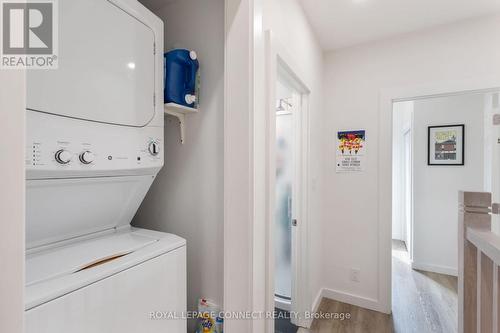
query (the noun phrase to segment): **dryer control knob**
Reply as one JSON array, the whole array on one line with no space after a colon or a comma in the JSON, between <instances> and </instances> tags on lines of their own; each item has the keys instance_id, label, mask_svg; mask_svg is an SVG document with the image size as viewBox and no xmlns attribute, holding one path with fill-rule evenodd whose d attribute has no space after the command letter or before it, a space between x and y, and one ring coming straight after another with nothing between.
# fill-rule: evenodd
<instances>
[{"instance_id":1,"label":"dryer control knob","mask_svg":"<svg viewBox=\"0 0 500 333\"><path fill-rule=\"evenodd\" d=\"M81 162L81 163L86 164L91 164L94 160L95 156L94 155L91 151L85 151L80 154L79 158Z\"/></svg>"},{"instance_id":2,"label":"dryer control knob","mask_svg":"<svg viewBox=\"0 0 500 333\"><path fill-rule=\"evenodd\" d=\"M151 142L149 145L148 149L151 155L155 156L159 154L160 148L159 144L156 142Z\"/></svg>"},{"instance_id":3,"label":"dryer control knob","mask_svg":"<svg viewBox=\"0 0 500 333\"><path fill-rule=\"evenodd\" d=\"M55 154L55 158L58 163L63 164L67 164L71 161L72 157L72 154L68 151L63 149L59 149Z\"/></svg>"}]
</instances>

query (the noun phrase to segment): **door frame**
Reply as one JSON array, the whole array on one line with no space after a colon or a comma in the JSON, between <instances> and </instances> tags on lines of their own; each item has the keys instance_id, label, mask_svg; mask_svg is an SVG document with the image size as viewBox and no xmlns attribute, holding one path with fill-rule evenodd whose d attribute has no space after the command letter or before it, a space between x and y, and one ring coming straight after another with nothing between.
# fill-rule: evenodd
<instances>
[{"instance_id":1,"label":"door frame","mask_svg":"<svg viewBox=\"0 0 500 333\"><path fill-rule=\"evenodd\" d=\"M379 187L378 198L379 262L378 291L378 300L376 310L390 314L392 310L392 225L393 221L392 214L392 165L393 161L392 146L393 102L423 99L431 97L440 97L458 95L466 93L496 91L500 90L500 78L493 76L484 76L446 82L436 82L411 86L384 88L380 90L379 113L378 181ZM460 293L460 280L459 282L459 295Z\"/></svg>"},{"instance_id":2,"label":"door frame","mask_svg":"<svg viewBox=\"0 0 500 333\"><path fill-rule=\"evenodd\" d=\"M309 240L309 177L309 98L310 90L301 78L305 77L300 75L300 71L283 45L273 35L269 29L265 34L266 74L266 143L267 148L266 155L266 190L267 194L266 215L266 238L267 242L266 251L266 289L267 300L266 308L274 310L275 299L274 280L274 248L273 225L275 210L275 187L276 153L275 149L276 131L276 116L275 112L276 102L276 84L278 77L282 77L293 84L293 88L300 94L300 105L294 128L296 132L295 138L301 142L295 146L300 155L294 160L299 161L299 165L294 165L296 181L299 186L297 193L294 218L298 219L298 224L292 231L292 262L292 300L291 309L292 313L303 313L311 310L310 297L310 288L308 274L309 270L308 266L309 260L308 256ZM309 328L312 320L300 317L292 320L296 325ZM274 332L274 319L267 322L267 332Z\"/></svg>"}]
</instances>

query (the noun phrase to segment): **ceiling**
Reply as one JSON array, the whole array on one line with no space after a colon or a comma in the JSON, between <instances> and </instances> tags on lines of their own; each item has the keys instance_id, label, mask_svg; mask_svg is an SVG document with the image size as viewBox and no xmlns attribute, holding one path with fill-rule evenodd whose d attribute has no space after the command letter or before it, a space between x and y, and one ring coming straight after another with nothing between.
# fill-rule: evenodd
<instances>
[{"instance_id":1,"label":"ceiling","mask_svg":"<svg viewBox=\"0 0 500 333\"><path fill-rule=\"evenodd\" d=\"M312 26L316 33L324 50L332 50L391 37L398 35L466 19L488 15L500 12L500 0L300 0Z\"/></svg>"}]
</instances>

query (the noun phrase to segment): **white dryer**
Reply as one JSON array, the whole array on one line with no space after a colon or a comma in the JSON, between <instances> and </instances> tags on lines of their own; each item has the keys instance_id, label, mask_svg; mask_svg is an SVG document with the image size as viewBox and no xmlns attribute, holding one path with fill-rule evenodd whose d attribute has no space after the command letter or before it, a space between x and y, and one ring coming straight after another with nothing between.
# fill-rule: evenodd
<instances>
[{"instance_id":1,"label":"white dryer","mask_svg":"<svg viewBox=\"0 0 500 333\"><path fill-rule=\"evenodd\" d=\"M58 0L59 40L59 68L54 70L30 70L27 75L26 232L26 333L87 333L186 332L186 321L181 318L186 308L186 241L174 235L130 227L130 223L156 175L163 165L163 22L135 0ZM149 317L156 311L171 312L170 320L156 320Z\"/></svg>"}]
</instances>

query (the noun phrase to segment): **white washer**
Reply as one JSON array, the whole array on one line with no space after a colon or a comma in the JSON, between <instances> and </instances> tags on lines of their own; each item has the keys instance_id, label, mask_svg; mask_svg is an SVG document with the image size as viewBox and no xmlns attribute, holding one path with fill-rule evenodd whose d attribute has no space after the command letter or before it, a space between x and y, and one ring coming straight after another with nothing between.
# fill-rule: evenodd
<instances>
[{"instance_id":1,"label":"white washer","mask_svg":"<svg viewBox=\"0 0 500 333\"><path fill-rule=\"evenodd\" d=\"M186 322L181 318L186 308L186 249L184 239L173 235L140 229L115 232L28 255L26 269L26 310L25 320L27 333L89 333L186 332ZM156 312L164 313L171 312L170 318L155 319ZM115 259L93 267L90 265L113 258Z\"/></svg>"},{"instance_id":2,"label":"white washer","mask_svg":"<svg viewBox=\"0 0 500 333\"><path fill-rule=\"evenodd\" d=\"M186 332L186 320L181 318L186 308L186 241L174 235L130 227L132 219L163 163L163 22L135 0L72 0L58 2L59 32L59 68L55 70L33 70L27 72L26 235L27 252L26 265L26 333ZM151 320L150 314L157 311L166 312L181 319Z\"/></svg>"}]
</instances>

